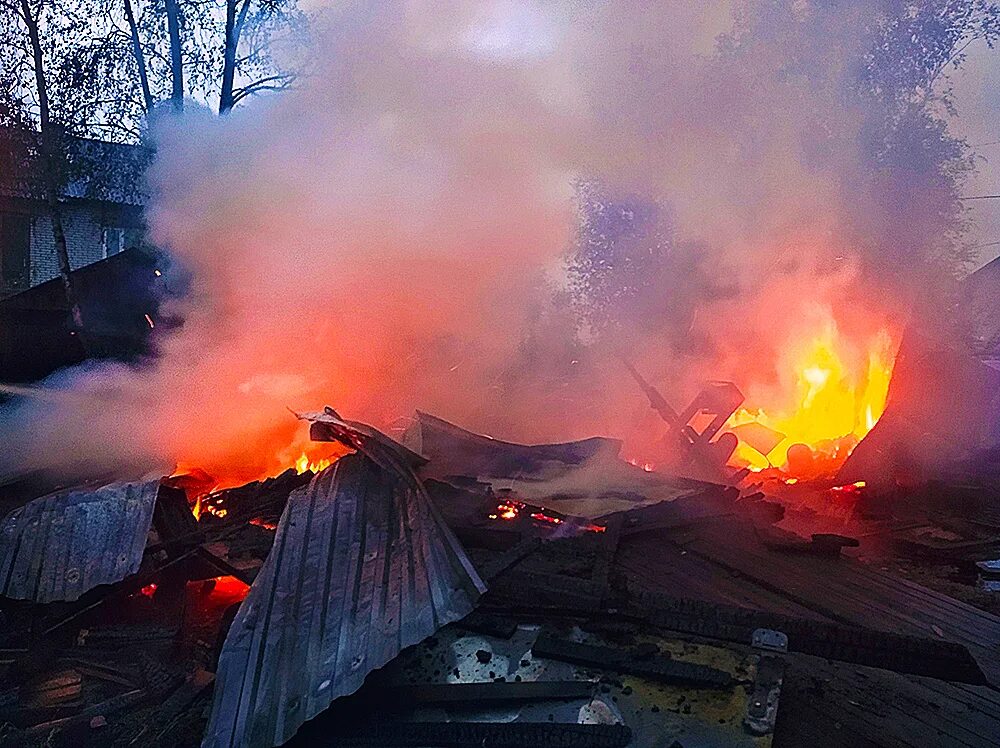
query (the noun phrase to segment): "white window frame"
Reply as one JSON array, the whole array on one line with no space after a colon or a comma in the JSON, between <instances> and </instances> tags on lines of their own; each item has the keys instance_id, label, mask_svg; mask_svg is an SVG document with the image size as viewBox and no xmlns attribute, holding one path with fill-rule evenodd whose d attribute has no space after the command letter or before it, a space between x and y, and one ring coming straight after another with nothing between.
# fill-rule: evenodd
<instances>
[{"instance_id":1,"label":"white window frame","mask_svg":"<svg viewBox=\"0 0 1000 748\"><path fill-rule=\"evenodd\" d=\"M104 226L102 229L102 247L104 259L124 251L125 235L126 228L118 226ZM108 240L110 231L117 232L117 247L115 251L109 254Z\"/></svg>"}]
</instances>

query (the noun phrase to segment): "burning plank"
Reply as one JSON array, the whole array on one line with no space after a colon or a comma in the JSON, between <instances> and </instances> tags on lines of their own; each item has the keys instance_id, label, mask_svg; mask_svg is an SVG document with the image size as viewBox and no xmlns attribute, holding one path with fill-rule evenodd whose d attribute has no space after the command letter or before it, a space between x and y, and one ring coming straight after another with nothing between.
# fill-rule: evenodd
<instances>
[{"instance_id":1,"label":"burning plank","mask_svg":"<svg viewBox=\"0 0 1000 748\"><path fill-rule=\"evenodd\" d=\"M447 526L443 524L408 461L408 452L374 429L344 421L330 410L305 417L313 422L313 437L341 440L359 452L342 458L291 495L277 528L274 546L235 619L220 656L213 709L203 743L206 748L229 746L268 747L287 742L303 723L326 709L334 699L358 690L368 673L388 663L404 648L421 641L441 627L468 614L485 587Z\"/></svg>"},{"instance_id":2,"label":"burning plank","mask_svg":"<svg viewBox=\"0 0 1000 748\"><path fill-rule=\"evenodd\" d=\"M117 582L138 571L153 517L159 481L142 483L114 483L98 489L69 489L36 499L10 513L4 520L0 532L0 595L43 603L57 601L73 601L96 586Z\"/></svg>"}]
</instances>

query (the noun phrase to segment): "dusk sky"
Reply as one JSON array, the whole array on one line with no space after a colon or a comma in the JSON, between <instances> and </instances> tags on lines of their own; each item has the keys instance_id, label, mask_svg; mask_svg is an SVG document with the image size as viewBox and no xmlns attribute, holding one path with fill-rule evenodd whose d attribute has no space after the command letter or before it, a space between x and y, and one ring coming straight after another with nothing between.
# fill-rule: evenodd
<instances>
[{"instance_id":1,"label":"dusk sky","mask_svg":"<svg viewBox=\"0 0 1000 748\"><path fill-rule=\"evenodd\" d=\"M968 188L969 195L1000 194L1000 63L995 50L988 49L985 44L979 44L971 54L963 69L954 76L955 89L959 116L951 121L956 133L963 133L980 157L977 173L970 181ZM980 266L1000 255L1000 244L990 244L1000 241L1000 200L976 200L969 203L975 224L972 230L972 237L976 245L992 245L979 247Z\"/></svg>"}]
</instances>

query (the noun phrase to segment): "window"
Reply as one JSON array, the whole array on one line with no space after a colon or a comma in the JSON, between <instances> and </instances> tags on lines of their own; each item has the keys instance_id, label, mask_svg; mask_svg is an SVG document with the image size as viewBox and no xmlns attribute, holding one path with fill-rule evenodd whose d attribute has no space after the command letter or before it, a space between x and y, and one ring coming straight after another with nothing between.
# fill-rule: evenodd
<instances>
[{"instance_id":1,"label":"window","mask_svg":"<svg viewBox=\"0 0 1000 748\"><path fill-rule=\"evenodd\" d=\"M18 290L27 288L30 284L30 243L31 223L30 216L11 213L0 213L0 286L7 290Z\"/></svg>"},{"instance_id":2,"label":"window","mask_svg":"<svg viewBox=\"0 0 1000 748\"><path fill-rule=\"evenodd\" d=\"M140 229L116 227L105 227L103 230L103 242L104 256L109 257L119 253L128 249L134 249L141 246L142 242L142 232Z\"/></svg>"},{"instance_id":3,"label":"window","mask_svg":"<svg viewBox=\"0 0 1000 748\"><path fill-rule=\"evenodd\" d=\"M107 257L120 253L124 248L124 240L125 230L117 227L106 227L103 231L103 242L104 256Z\"/></svg>"}]
</instances>

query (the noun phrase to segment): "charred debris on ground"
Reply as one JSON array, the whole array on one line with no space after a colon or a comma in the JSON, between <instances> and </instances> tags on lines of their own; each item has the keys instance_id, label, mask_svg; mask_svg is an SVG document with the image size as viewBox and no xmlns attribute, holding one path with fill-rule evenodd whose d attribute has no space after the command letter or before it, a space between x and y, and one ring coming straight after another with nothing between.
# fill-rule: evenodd
<instances>
[{"instance_id":1,"label":"charred debris on ground","mask_svg":"<svg viewBox=\"0 0 1000 748\"><path fill-rule=\"evenodd\" d=\"M1000 730L1000 621L977 596L998 573L1000 526L986 461L954 466L938 481L886 491L821 479L793 483L779 474L732 473L709 437L684 429L684 413L662 412L688 450L689 474L712 472L706 481L651 472L622 460L612 439L525 446L480 436L422 412L400 442L328 409L305 415L313 440L338 442L348 454L318 474L296 472L198 497L200 521L192 514L198 475L135 482L96 480L66 487L46 485L44 475L25 476L5 486L1 545L0 740L4 745L189 746L360 745L452 746L799 745L898 745L931 728L945 745L986 745ZM693 407L724 411L737 400L732 390L716 384Z\"/></svg>"}]
</instances>

